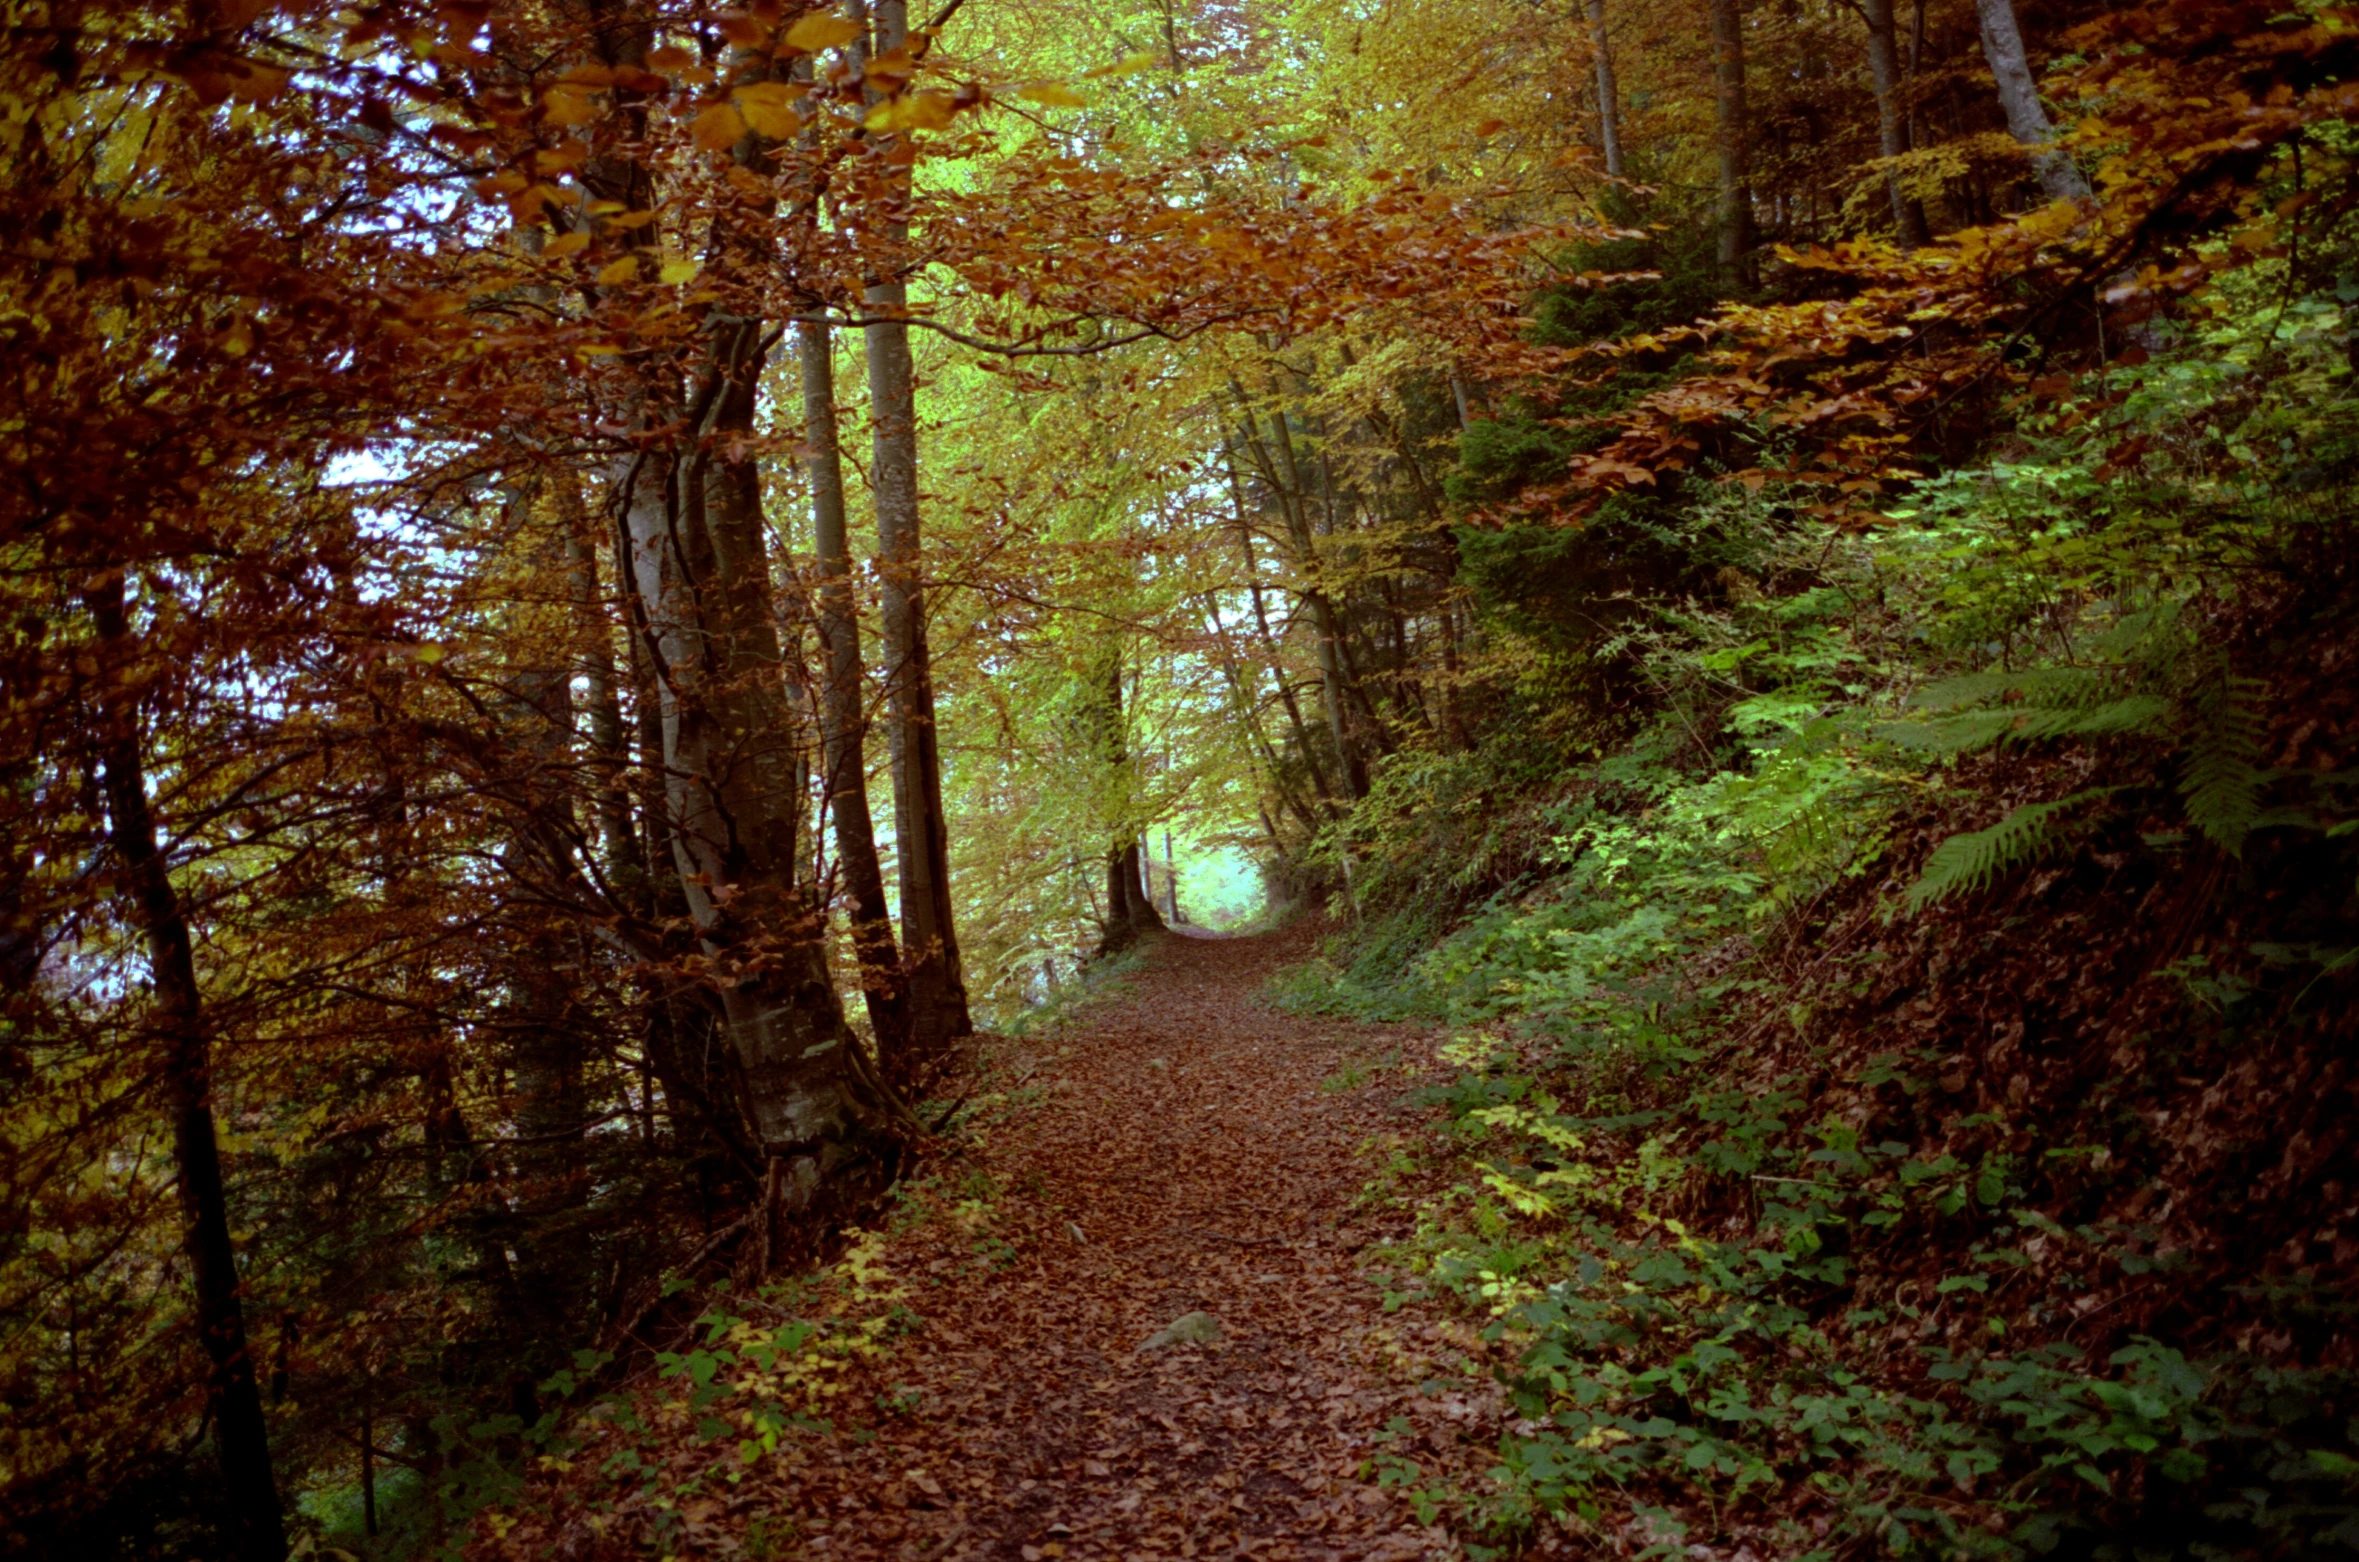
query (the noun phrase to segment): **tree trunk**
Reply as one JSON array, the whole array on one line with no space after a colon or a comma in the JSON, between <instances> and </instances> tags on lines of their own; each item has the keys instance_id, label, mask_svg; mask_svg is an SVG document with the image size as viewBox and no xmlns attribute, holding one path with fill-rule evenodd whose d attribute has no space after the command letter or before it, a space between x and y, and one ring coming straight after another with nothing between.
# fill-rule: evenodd
<instances>
[{"instance_id":1,"label":"tree trunk","mask_svg":"<svg viewBox=\"0 0 2359 1562\"><path fill-rule=\"evenodd\" d=\"M924 608L913 367L906 324L891 318L866 327L865 340L873 429L871 479L878 524L886 685L896 740L894 768L904 961L911 1051L932 1058L972 1031L950 896L947 831ZM874 9L877 50L888 53L909 43L906 0L877 0ZM886 275L865 289L871 314L893 317L906 313L907 290L899 278ZM894 211L879 227L896 247L907 238L906 214ZM875 152L883 157L894 138L884 137ZM906 198L905 181L895 199Z\"/></svg>"},{"instance_id":2,"label":"tree trunk","mask_svg":"<svg viewBox=\"0 0 2359 1562\"><path fill-rule=\"evenodd\" d=\"M1260 582L1241 479L1237 469L1234 446L1226 450L1240 544L1263 655L1270 665L1281 701L1289 721L1291 733L1320 800L1331 800L1335 795L1309 737L1305 720L1279 652L1279 643L1271 627Z\"/></svg>"},{"instance_id":3,"label":"tree trunk","mask_svg":"<svg viewBox=\"0 0 2359 1562\"><path fill-rule=\"evenodd\" d=\"M835 1168L862 1156L882 1104L861 1065L824 962L822 920L795 882L794 808L787 806L792 720L775 665L775 636L767 617L768 566L751 468L707 482L709 448L684 461L658 449L620 476L640 619L660 697L665 829L684 909L708 958L725 1029L742 1070L755 1132L766 1155L791 1159L782 1201L790 1209L808 1206ZM722 417L733 424L751 401L758 337L748 322L719 328L711 372L729 381ZM647 422L668 421L650 406Z\"/></svg>"},{"instance_id":4,"label":"tree trunk","mask_svg":"<svg viewBox=\"0 0 2359 1562\"><path fill-rule=\"evenodd\" d=\"M1751 133L1746 95L1746 68L1741 0L1707 0L1713 48L1718 157L1718 264L1724 278L1738 285L1750 285L1752 278L1753 221L1749 166Z\"/></svg>"},{"instance_id":5,"label":"tree trunk","mask_svg":"<svg viewBox=\"0 0 2359 1562\"><path fill-rule=\"evenodd\" d=\"M1306 510L1306 496L1290 432L1282 413L1269 413L1271 444L1265 445L1249 419L1244 427L1249 448L1253 448L1280 503L1296 553L1296 569L1306 580L1299 594L1311 612L1320 667L1324 712L1351 801L1366 797L1368 788L1367 766L1349 726L1340 626L1331 600L1318 584L1319 564L1316 541Z\"/></svg>"},{"instance_id":6,"label":"tree trunk","mask_svg":"<svg viewBox=\"0 0 2359 1562\"><path fill-rule=\"evenodd\" d=\"M1592 42L1599 105L1601 141L1606 170L1609 176L1620 179L1624 174L1624 160L1620 134L1618 92L1605 16L1603 0L1587 0L1586 10ZM1453 386L1458 392L1461 427L1466 422L1464 393L1453 379Z\"/></svg>"},{"instance_id":7,"label":"tree trunk","mask_svg":"<svg viewBox=\"0 0 2359 1562\"><path fill-rule=\"evenodd\" d=\"M797 345L806 432L806 463L812 495L817 585L815 612L824 660L821 701L825 787L854 946L881 1058L897 1069L909 1048L909 1014L875 839L868 794L865 749L866 718L858 620L851 578L843 479L836 425L830 328L815 320L797 325Z\"/></svg>"},{"instance_id":8,"label":"tree trunk","mask_svg":"<svg viewBox=\"0 0 2359 1562\"><path fill-rule=\"evenodd\" d=\"M205 1398L218 1452L234 1553L239 1562L283 1562L287 1546L261 1398L244 1322L213 1110L210 1038L194 967L192 934L168 872L147 797L137 714L123 696L130 652L122 576L111 575L84 593L100 641L103 738L99 757L111 845L121 862L147 943L158 1034L164 1045L163 1076L173 1117L175 1168L195 1292L197 1328L210 1365Z\"/></svg>"},{"instance_id":9,"label":"tree trunk","mask_svg":"<svg viewBox=\"0 0 2359 1562\"><path fill-rule=\"evenodd\" d=\"M1111 833L1106 856L1107 907L1100 950L1107 953L1129 946L1141 933L1161 929L1164 923L1145 888L1135 807L1136 775L1128 745L1123 696L1123 660L1117 645L1107 644L1090 674L1085 707L1095 759L1104 769L1105 822Z\"/></svg>"},{"instance_id":10,"label":"tree trunk","mask_svg":"<svg viewBox=\"0 0 2359 1562\"><path fill-rule=\"evenodd\" d=\"M2051 200L2088 200L2092 188L2069 154L2052 147L2055 131L2042 106L2029 65L2012 0L1976 0L1981 36L2011 136L2031 150L2035 177Z\"/></svg>"},{"instance_id":11,"label":"tree trunk","mask_svg":"<svg viewBox=\"0 0 2359 1562\"><path fill-rule=\"evenodd\" d=\"M1893 0L1861 0L1868 33L1867 48L1872 83L1878 110L1880 148L1883 158L1898 158L1910 150L1908 124L1903 114L1901 70L1898 54ZM1888 172L1886 180L1899 243L1905 250L1923 246L1928 237L1922 203L1908 195L1897 172Z\"/></svg>"},{"instance_id":12,"label":"tree trunk","mask_svg":"<svg viewBox=\"0 0 2359 1562\"><path fill-rule=\"evenodd\" d=\"M577 620L579 671L585 684L587 731L595 789L594 807L599 829L599 861L607 892L624 907L643 916L646 889L644 859L639 849L627 777L631 760L622 714L606 604L609 600L600 578L599 554L573 473L563 471L556 476L560 520L566 528Z\"/></svg>"}]
</instances>

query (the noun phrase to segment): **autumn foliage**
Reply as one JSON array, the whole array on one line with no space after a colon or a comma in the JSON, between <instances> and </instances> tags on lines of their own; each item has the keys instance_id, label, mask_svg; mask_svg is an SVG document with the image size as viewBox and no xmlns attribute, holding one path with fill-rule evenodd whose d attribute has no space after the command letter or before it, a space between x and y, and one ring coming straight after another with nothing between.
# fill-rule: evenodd
<instances>
[{"instance_id":1,"label":"autumn foliage","mask_svg":"<svg viewBox=\"0 0 2359 1562\"><path fill-rule=\"evenodd\" d=\"M1329 902L1419 1014L1480 1024L1501 1048L1495 1075L1663 1115L1645 1153L1702 1153L1681 1038L1651 1062L1564 1064L1578 979L1493 967L1497 950L1585 948L1511 919L1581 886L1651 899L1672 935L1601 957L1625 1014L1711 990L1709 1067L1756 1103L1930 1005L1924 1043L1957 1072L1991 1042L1954 964L2054 990L2056 1013L2275 1015L2271 1066L2320 1101L2348 1089L2344 445L2359 20L2309 4L1006 5L11 0L0 42L0 1547L13 1555L429 1555L514 1494L536 1448L691 1318L695 1287L844 1263L845 1232L959 1152L958 1103L979 1088L977 1036L1040 1022L1084 969L1251 880L1280 908ZM2222 1193L2165 1245L2204 1256L2190 1316L2142 1290L2071 1280L2110 1341L2203 1336L2288 1374L2348 1367L2343 1323L2224 1301L2238 1268L2349 1283L2348 1135L2188 1042L2206 1088L2147 1080L2147 1041L2079 1036L2069 1054L1936 1091L2071 1134L2201 1119L2244 1150L2191 1141L2138 1160L2171 1208L2286 1143L2266 1199ZM1598 1503L1699 1521L1662 1472L1507 1445L1519 1509L1457 1513L1474 1544L1528 1545L1537 1514L1656 1545ZM2092 1146L1983 1141L1910 1090L1824 1086L1924 1157L2079 1157ZM1862 1535L1931 1547L2044 1503L1970 1474ZM1791 1449L1721 1494L1758 1539L1806 1513ZM1710 1171L1678 1207L1744 1229L1784 1171ZM2072 930L2120 956L2046 973L2001 948L2001 923ZM2088 1460L2104 1524L2178 1510L2142 1496L2165 1466ZM1636 1162L1606 1129L1511 1180ZM2023 1194L2141 1219L2147 1203L2061 1181ZM2325 1441L2288 1433L2306 1482L2351 1472ZM2052 862L2061 875L1964 913L1961 900Z\"/></svg>"}]
</instances>

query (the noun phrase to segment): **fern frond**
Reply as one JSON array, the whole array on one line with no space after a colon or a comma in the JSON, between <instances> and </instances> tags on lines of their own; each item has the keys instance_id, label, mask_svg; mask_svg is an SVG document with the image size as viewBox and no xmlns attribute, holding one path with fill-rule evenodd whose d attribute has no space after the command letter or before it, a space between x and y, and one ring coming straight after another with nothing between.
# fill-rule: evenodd
<instances>
[{"instance_id":1,"label":"fern frond","mask_svg":"<svg viewBox=\"0 0 2359 1562\"><path fill-rule=\"evenodd\" d=\"M2077 833L2069 816L2083 805L2110 795L2119 788L2105 787L2076 793L2058 800L2021 806L1989 828L1949 838L1931 854L1907 898L1912 911L1953 895L1979 889L2017 868L2055 853Z\"/></svg>"},{"instance_id":2,"label":"fern frond","mask_svg":"<svg viewBox=\"0 0 2359 1562\"><path fill-rule=\"evenodd\" d=\"M2014 695L2024 703L2043 707L2072 708L2094 703L2117 685L2117 674L2109 668L2051 667L2014 671L1993 671L1964 675L1931 683L1912 696L1911 703L1926 710L1953 710Z\"/></svg>"},{"instance_id":3,"label":"fern frond","mask_svg":"<svg viewBox=\"0 0 2359 1562\"><path fill-rule=\"evenodd\" d=\"M2202 687L2194 696L2189 750L2182 765L2179 788L2190 823L2229 856L2240 856L2243 842L2261 815L2262 792L2273 776L2258 764L2267 730L2259 702L2267 687L2260 680L2225 674Z\"/></svg>"},{"instance_id":4,"label":"fern frond","mask_svg":"<svg viewBox=\"0 0 2359 1562\"><path fill-rule=\"evenodd\" d=\"M2026 705L1967 711L1912 723L1890 723L1877 729L1880 736L1903 747L1945 753L1969 753L2006 741L2030 742L2070 737L2090 737L2167 731L2174 706L2160 695L2135 695L2090 706Z\"/></svg>"},{"instance_id":5,"label":"fern frond","mask_svg":"<svg viewBox=\"0 0 2359 1562\"><path fill-rule=\"evenodd\" d=\"M1923 721L1882 724L1876 729L1877 735L1904 748L1940 753L1968 753L1987 747L2005 737L2017 718L2017 712L2003 710L1973 711Z\"/></svg>"}]
</instances>

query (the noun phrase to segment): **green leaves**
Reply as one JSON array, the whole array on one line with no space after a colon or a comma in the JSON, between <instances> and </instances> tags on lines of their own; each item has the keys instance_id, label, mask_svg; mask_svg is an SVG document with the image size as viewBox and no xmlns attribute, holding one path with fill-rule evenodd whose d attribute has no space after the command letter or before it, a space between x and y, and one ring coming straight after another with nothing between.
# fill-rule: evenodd
<instances>
[{"instance_id":1,"label":"green leaves","mask_svg":"<svg viewBox=\"0 0 2359 1562\"><path fill-rule=\"evenodd\" d=\"M2023 805L1989 828L1952 837L1935 849L1906 898L1912 912L1951 896L1981 889L2012 870L2057 853L2076 838L2075 814L2121 789L2116 786L2082 791L2054 801ZM2076 822L2085 827L2090 821L2085 815Z\"/></svg>"},{"instance_id":2,"label":"green leaves","mask_svg":"<svg viewBox=\"0 0 2359 1562\"><path fill-rule=\"evenodd\" d=\"M2259 680L2224 672L2205 684L2195 697L2190 747L2180 770L2179 789L2190 822L2212 843L2231 856L2241 856L2244 840L2261 815L2262 792L2273 776L2259 766L2266 726L2259 707L2267 687Z\"/></svg>"}]
</instances>

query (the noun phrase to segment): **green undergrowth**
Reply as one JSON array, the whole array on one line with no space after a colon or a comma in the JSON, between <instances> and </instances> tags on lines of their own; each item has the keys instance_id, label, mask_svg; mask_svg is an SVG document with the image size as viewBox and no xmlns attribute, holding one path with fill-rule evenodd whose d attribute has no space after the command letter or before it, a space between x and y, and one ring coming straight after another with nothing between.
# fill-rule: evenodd
<instances>
[{"instance_id":1,"label":"green undergrowth","mask_svg":"<svg viewBox=\"0 0 2359 1562\"><path fill-rule=\"evenodd\" d=\"M1399 763L1323 849L1352 868L1344 931L1275 989L1294 1010L1446 1023L1457 1075L1422 1098L1448 1115L1459 1159L1394 1261L1421 1276L1416 1296L1477 1315L1517 1364L1503 1375L1518 1414L1483 1496L1459 1504L1471 1548L1517 1548L1541 1517L1663 1555L1745 1543L1761 1556L2347 1557L2359 1553L2359 1409L2349 1097L2359 913L2350 530L2359 434L2346 320L2331 296L2285 300L2252 277L2191 318L2174 349L2082 384L2055 412L2025 409L2003 455L1920 481L1867 532L1827 524L1794 488L1697 487L1679 514L1701 572L1630 607L1610 642L1552 640L1530 610L1527 691L1640 688L1645 697L1545 728L1509 715L1486 745Z\"/></svg>"},{"instance_id":2,"label":"green undergrowth","mask_svg":"<svg viewBox=\"0 0 2359 1562\"><path fill-rule=\"evenodd\" d=\"M1144 947L1135 945L1099 956L1083 965L1076 977L1057 986L1040 1005L1021 1012L1007 1023L1005 1033L1017 1038L1037 1038L1059 1034L1092 1006L1124 997L1135 991L1135 979L1147 961Z\"/></svg>"}]
</instances>

